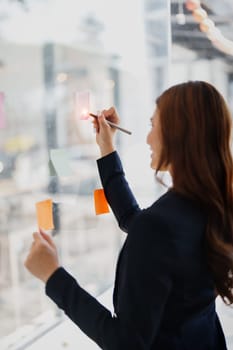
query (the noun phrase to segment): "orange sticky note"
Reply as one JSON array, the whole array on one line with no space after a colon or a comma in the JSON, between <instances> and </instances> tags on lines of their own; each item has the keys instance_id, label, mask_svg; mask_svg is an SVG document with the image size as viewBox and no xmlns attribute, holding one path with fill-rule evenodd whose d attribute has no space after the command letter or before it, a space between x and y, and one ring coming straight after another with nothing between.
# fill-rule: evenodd
<instances>
[{"instance_id":1,"label":"orange sticky note","mask_svg":"<svg viewBox=\"0 0 233 350\"><path fill-rule=\"evenodd\" d=\"M95 209L96 215L102 214L110 212L107 200L106 199L105 194L103 189L96 189L94 192L94 199Z\"/></svg>"},{"instance_id":2,"label":"orange sticky note","mask_svg":"<svg viewBox=\"0 0 233 350\"><path fill-rule=\"evenodd\" d=\"M53 209L53 204L51 199L46 199L48 200L41 201L36 203L36 211L37 217L38 227L43 229L46 230L54 229L53 216L53 212L52 207Z\"/></svg>"}]
</instances>

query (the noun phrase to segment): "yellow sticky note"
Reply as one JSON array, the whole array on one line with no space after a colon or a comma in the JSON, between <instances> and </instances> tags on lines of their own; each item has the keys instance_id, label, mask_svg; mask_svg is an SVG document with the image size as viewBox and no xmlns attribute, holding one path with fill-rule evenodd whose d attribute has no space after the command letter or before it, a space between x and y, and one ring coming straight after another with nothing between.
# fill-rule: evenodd
<instances>
[{"instance_id":1,"label":"yellow sticky note","mask_svg":"<svg viewBox=\"0 0 233 350\"><path fill-rule=\"evenodd\" d=\"M103 189L96 189L94 192L94 199L95 209L96 215L107 213L109 213L110 212L107 200L106 199L105 194Z\"/></svg>"},{"instance_id":2,"label":"yellow sticky note","mask_svg":"<svg viewBox=\"0 0 233 350\"><path fill-rule=\"evenodd\" d=\"M52 207L53 209L53 204L51 199L46 199L48 200L41 201L36 203L36 211L37 217L38 227L43 229L46 230L54 229L53 216L53 212Z\"/></svg>"}]
</instances>

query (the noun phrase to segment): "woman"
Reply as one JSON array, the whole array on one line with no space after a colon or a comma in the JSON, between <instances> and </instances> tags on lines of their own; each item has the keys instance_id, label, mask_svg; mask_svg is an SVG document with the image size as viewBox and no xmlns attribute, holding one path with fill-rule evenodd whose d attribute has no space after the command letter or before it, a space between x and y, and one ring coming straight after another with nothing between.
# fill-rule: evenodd
<instances>
[{"instance_id":1,"label":"woman","mask_svg":"<svg viewBox=\"0 0 233 350\"><path fill-rule=\"evenodd\" d=\"M151 149L151 166L157 174L158 170L168 170L172 176L173 184L171 188L147 209L141 210L131 192L125 179L121 163L113 144L114 129L110 128L105 119L118 123L119 119L115 109L104 110L98 120L93 122L97 132L96 137L102 156L97 162L100 175L106 196L122 230L128 233L118 260L113 300L114 304L114 315L83 289L59 264L56 248L51 238L42 231L34 234L34 243L25 264L32 273L46 283L46 293L79 327L103 349L138 350L160 349L167 350L221 350L226 349L225 338L215 308L215 299L218 294L226 304L233 304L233 193L232 189L233 175L233 165L230 147L231 127L231 118L224 99L214 87L207 83L197 81L177 85L170 88L157 99L157 107L151 119L151 129L147 137L147 142Z\"/></svg>"}]
</instances>

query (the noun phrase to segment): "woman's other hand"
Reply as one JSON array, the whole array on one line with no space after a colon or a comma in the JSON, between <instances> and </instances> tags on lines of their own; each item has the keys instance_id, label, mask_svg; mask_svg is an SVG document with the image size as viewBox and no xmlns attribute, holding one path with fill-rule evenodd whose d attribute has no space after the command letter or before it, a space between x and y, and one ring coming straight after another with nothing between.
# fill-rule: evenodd
<instances>
[{"instance_id":1,"label":"woman's other hand","mask_svg":"<svg viewBox=\"0 0 233 350\"><path fill-rule=\"evenodd\" d=\"M110 127L107 122L106 120L107 120L116 124L119 124L119 117L114 107L111 107L110 109L104 110L99 114L98 119L97 121L96 117L93 121L93 124L96 131L96 141L100 149L101 155L102 157L107 155L115 150L114 143L114 138L116 131L115 127Z\"/></svg>"},{"instance_id":2,"label":"woman's other hand","mask_svg":"<svg viewBox=\"0 0 233 350\"><path fill-rule=\"evenodd\" d=\"M25 267L36 277L46 283L50 276L56 271L59 266L59 263L57 249L54 242L51 237L44 232L45 231L40 230L40 232L33 233L34 240L32 244L28 255L24 263Z\"/></svg>"}]
</instances>

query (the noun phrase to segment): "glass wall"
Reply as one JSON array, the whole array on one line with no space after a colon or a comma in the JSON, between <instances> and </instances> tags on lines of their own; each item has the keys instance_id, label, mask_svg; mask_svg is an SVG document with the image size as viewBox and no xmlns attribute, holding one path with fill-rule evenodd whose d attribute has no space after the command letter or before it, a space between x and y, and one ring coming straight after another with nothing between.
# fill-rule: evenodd
<instances>
[{"instance_id":1,"label":"glass wall","mask_svg":"<svg viewBox=\"0 0 233 350\"><path fill-rule=\"evenodd\" d=\"M149 149L145 142L156 96L167 85L169 60L169 17L170 7L168 1L137 0L133 2L121 0L116 1L92 0L17 0L1 0L0 5L0 201L1 226L0 231L0 349L17 348L61 320L63 316L44 294L44 286L27 272L23 264L32 241L32 232L37 230L36 203L48 199L52 199L54 228L51 232L58 246L62 263L90 293L96 296L113 284L116 259L125 236L120 231L111 213L99 216L94 215L93 191L101 186L97 173L96 160L99 156L90 119L82 120L77 116L77 93L89 91L91 112L95 113L99 110L115 105L121 117L121 124L132 131L132 137L119 132L117 136L117 148L122 158L128 178L141 206L145 206L162 191L154 183L153 173L150 169ZM160 13L156 15L155 10L158 5Z\"/></svg>"}]
</instances>

